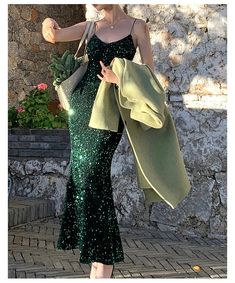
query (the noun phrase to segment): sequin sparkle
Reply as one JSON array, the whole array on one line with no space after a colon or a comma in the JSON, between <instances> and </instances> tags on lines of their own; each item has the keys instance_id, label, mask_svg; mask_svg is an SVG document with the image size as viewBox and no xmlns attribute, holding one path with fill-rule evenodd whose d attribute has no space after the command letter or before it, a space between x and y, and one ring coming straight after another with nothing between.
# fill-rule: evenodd
<instances>
[{"instance_id":1,"label":"sequin sparkle","mask_svg":"<svg viewBox=\"0 0 235 283\"><path fill-rule=\"evenodd\" d=\"M132 60L136 52L131 34L115 42L105 43L94 34L88 43L87 47L87 51L89 58L88 68L84 76L72 94L70 103L71 107L69 118L69 128L71 144L70 167L70 174L66 189L63 212L61 220L61 227L56 248L66 250L79 248L81 263L101 262L105 264L113 264L124 260L124 254L117 220L115 212L111 182L111 163L113 155L121 138L124 126L121 118L118 132L91 128L88 126L92 108L99 85L101 81L96 75L101 73L101 66L99 62L101 59L105 65L109 65L114 57L126 58Z\"/></svg>"}]
</instances>

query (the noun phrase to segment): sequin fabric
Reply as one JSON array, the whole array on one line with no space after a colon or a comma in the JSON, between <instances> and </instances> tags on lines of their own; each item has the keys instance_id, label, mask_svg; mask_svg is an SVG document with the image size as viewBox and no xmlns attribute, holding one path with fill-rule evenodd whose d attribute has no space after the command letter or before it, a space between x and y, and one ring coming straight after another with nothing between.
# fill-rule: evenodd
<instances>
[{"instance_id":1,"label":"sequin fabric","mask_svg":"<svg viewBox=\"0 0 235 283\"><path fill-rule=\"evenodd\" d=\"M101 74L101 67L99 61L102 60L105 65L109 65L114 57L126 58L132 60L136 52L131 33L117 41L109 43L105 43L94 33L87 45L87 52L89 59L88 69L82 79L72 94L70 103L71 107L69 118L69 128L71 144L70 167L70 172L69 179L67 184L60 230L57 246L58 249L68 250L78 248L80 252L80 262L88 264L92 262L100 262L106 264L113 264L124 260L124 254L117 220L115 210L111 180L111 163L113 155L120 141L124 127L122 120L120 119L118 132L114 132L107 130L95 129L88 126L94 101L100 82L96 74Z\"/></svg>"}]
</instances>

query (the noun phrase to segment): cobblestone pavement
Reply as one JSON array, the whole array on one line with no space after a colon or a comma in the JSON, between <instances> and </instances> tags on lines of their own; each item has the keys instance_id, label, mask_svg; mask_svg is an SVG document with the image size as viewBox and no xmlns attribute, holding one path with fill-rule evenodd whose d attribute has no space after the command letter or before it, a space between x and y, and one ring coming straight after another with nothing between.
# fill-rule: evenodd
<instances>
[{"instance_id":1,"label":"cobblestone pavement","mask_svg":"<svg viewBox=\"0 0 235 283\"><path fill-rule=\"evenodd\" d=\"M155 229L137 228L123 228L119 226L125 255L125 262L115 264L114 273L114 278L227 278L226 241L222 240L183 236L174 232L162 232ZM58 218L50 217L44 219L38 220L9 228L9 278L89 278L90 264L83 264L79 262L79 249L66 251L54 249L58 237L60 222ZM198 265L201 271L197 272L193 268Z\"/></svg>"}]
</instances>

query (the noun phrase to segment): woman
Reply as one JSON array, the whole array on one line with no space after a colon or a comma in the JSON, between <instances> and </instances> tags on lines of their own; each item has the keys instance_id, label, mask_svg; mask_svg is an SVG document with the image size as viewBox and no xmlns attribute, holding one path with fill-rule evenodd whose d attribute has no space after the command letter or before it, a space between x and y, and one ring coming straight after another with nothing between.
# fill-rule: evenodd
<instances>
[{"instance_id":1,"label":"woman","mask_svg":"<svg viewBox=\"0 0 235 283\"><path fill-rule=\"evenodd\" d=\"M114 267L114 263L124 261L124 256L113 199L110 174L112 157L120 141L124 126L120 119L119 132L108 131L88 127L93 103L101 80L117 84L119 83L116 76L109 66L114 57L120 57L132 60L138 46L143 64L148 64L153 71L154 67L150 41L149 31L145 21L128 16L118 4L93 4L98 11L104 10L104 17L100 20L95 22L93 33L88 40L87 51L89 58L89 66L84 76L72 94L70 103L73 111L69 118L69 126L71 145L70 167L71 171L66 190L64 209L59 237L57 245L57 249L71 249L80 248L80 263L92 263L90 278L110 278ZM45 40L52 43L77 40L81 39L87 22L85 21L66 28L60 28L55 19L47 18L43 21L42 33Z\"/></svg>"}]
</instances>

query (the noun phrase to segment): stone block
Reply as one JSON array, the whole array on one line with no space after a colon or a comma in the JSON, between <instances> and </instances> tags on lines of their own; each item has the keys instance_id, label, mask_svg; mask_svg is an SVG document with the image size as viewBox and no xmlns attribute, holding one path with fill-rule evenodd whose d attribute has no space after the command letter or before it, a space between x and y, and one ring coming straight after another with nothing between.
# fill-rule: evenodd
<instances>
[{"instance_id":1,"label":"stone block","mask_svg":"<svg viewBox=\"0 0 235 283\"><path fill-rule=\"evenodd\" d=\"M14 225L17 225L18 223L18 216L19 212L18 214L19 209L18 208L14 208L13 210L14 214L14 222L13 220Z\"/></svg>"},{"instance_id":2,"label":"stone block","mask_svg":"<svg viewBox=\"0 0 235 283\"><path fill-rule=\"evenodd\" d=\"M9 209L8 216L8 226L11 227L14 225L14 213L13 209Z\"/></svg>"},{"instance_id":3,"label":"stone block","mask_svg":"<svg viewBox=\"0 0 235 283\"><path fill-rule=\"evenodd\" d=\"M28 142L21 142L17 141L19 142L12 142L8 143L8 148L11 149L11 148L16 149L23 149L28 148L30 147L30 143Z\"/></svg>"},{"instance_id":4,"label":"stone block","mask_svg":"<svg viewBox=\"0 0 235 283\"><path fill-rule=\"evenodd\" d=\"M8 142L14 142L18 141L18 136L16 135L8 135Z\"/></svg>"},{"instance_id":5,"label":"stone block","mask_svg":"<svg viewBox=\"0 0 235 283\"><path fill-rule=\"evenodd\" d=\"M24 149L19 151L19 156L22 157L30 157L28 158L37 157L42 157L44 156L44 152L43 150L33 149Z\"/></svg>"},{"instance_id":6,"label":"stone block","mask_svg":"<svg viewBox=\"0 0 235 283\"><path fill-rule=\"evenodd\" d=\"M225 173L216 173L215 175L216 181L218 184L220 198L222 205L225 205L223 206L227 207L227 174Z\"/></svg>"},{"instance_id":7,"label":"stone block","mask_svg":"<svg viewBox=\"0 0 235 283\"><path fill-rule=\"evenodd\" d=\"M36 210L35 206L30 206L30 219L32 222L35 218L36 220Z\"/></svg>"},{"instance_id":8,"label":"stone block","mask_svg":"<svg viewBox=\"0 0 235 283\"><path fill-rule=\"evenodd\" d=\"M20 141L27 142L25 141L30 142L31 142L35 141L36 137L33 135L18 135L19 142Z\"/></svg>"},{"instance_id":9,"label":"stone block","mask_svg":"<svg viewBox=\"0 0 235 283\"><path fill-rule=\"evenodd\" d=\"M36 174L40 174L42 167L42 163L40 161L36 160L30 160L26 162L25 165L25 170L26 174L31 174L35 175Z\"/></svg>"},{"instance_id":10,"label":"stone block","mask_svg":"<svg viewBox=\"0 0 235 283\"><path fill-rule=\"evenodd\" d=\"M44 216L44 205L45 204L41 203L39 205L39 218L43 218Z\"/></svg>"},{"instance_id":11,"label":"stone block","mask_svg":"<svg viewBox=\"0 0 235 283\"><path fill-rule=\"evenodd\" d=\"M17 149L9 149L8 152L8 156L11 157L18 157L19 155L19 150Z\"/></svg>"}]
</instances>

